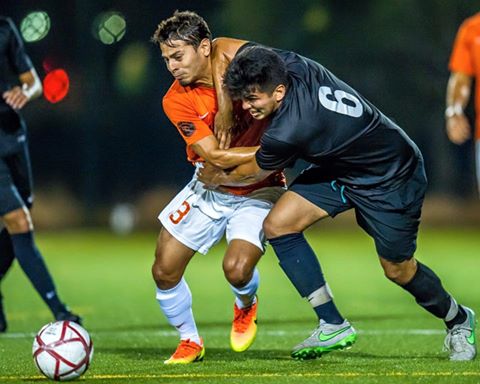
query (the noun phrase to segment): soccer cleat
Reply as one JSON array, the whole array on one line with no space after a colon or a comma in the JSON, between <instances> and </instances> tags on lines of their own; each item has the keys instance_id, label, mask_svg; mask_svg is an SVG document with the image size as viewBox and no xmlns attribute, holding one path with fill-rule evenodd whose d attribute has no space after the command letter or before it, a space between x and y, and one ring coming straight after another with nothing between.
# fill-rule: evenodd
<instances>
[{"instance_id":1,"label":"soccer cleat","mask_svg":"<svg viewBox=\"0 0 480 384\"><path fill-rule=\"evenodd\" d=\"M230 336L230 344L233 351L238 352L243 352L249 348L254 342L257 332L257 311L258 297L254 304L246 308L241 309L234 303L234 318L232 325Z\"/></svg>"},{"instance_id":2,"label":"soccer cleat","mask_svg":"<svg viewBox=\"0 0 480 384\"><path fill-rule=\"evenodd\" d=\"M291 352L291 356L296 359L303 360L314 359L332 351L347 348L354 344L357 338L357 335L355 330L347 320L340 324L329 324L322 320L320 320L319 326L315 329L311 335L301 343L295 346Z\"/></svg>"},{"instance_id":3,"label":"soccer cleat","mask_svg":"<svg viewBox=\"0 0 480 384\"><path fill-rule=\"evenodd\" d=\"M65 312L60 312L55 314L55 319L58 321L71 321L76 323L80 325L82 325L82 319L80 316L69 311Z\"/></svg>"},{"instance_id":4,"label":"soccer cleat","mask_svg":"<svg viewBox=\"0 0 480 384\"><path fill-rule=\"evenodd\" d=\"M473 360L476 355L476 342L475 335L476 319L474 311L467 307L462 306L467 315L467 319L461 324L454 325L451 329L447 329L447 334L444 343L444 349L450 352L450 361L466 361Z\"/></svg>"},{"instance_id":5,"label":"soccer cleat","mask_svg":"<svg viewBox=\"0 0 480 384\"><path fill-rule=\"evenodd\" d=\"M202 361L204 357L205 353L205 349L203 345L203 341L201 338L201 345L200 345L188 339L184 340L181 340L176 350L169 359L164 361L164 364L185 364Z\"/></svg>"}]
</instances>

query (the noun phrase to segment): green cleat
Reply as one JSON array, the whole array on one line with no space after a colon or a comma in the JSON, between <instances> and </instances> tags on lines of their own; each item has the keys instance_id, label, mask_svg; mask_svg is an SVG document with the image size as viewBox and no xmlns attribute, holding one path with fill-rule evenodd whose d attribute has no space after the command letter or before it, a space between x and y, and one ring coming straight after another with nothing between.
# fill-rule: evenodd
<instances>
[{"instance_id":1,"label":"green cleat","mask_svg":"<svg viewBox=\"0 0 480 384\"><path fill-rule=\"evenodd\" d=\"M475 313L469 307L461 306L467 312L467 318L464 323L455 325L452 329L448 329L444 344L444 349L450 352L450 361L469 361L474 359L476 355L476 345L475 334L476 320Z\"/></svg>"},{"instance_id":2,"label":"green cleat","mask_svg":"<svg viewBox=\"0 0 480 384\"><path fill-rule=\"evenodd\" d=\"M294 347L291 356L296 359L303 360L314 359L332 351L347 348L354 344L357 338L357 335L355 330L347 320L340 324L330 324L320 319L320 324L307 339Z\"/></svg>"}]
</instances>

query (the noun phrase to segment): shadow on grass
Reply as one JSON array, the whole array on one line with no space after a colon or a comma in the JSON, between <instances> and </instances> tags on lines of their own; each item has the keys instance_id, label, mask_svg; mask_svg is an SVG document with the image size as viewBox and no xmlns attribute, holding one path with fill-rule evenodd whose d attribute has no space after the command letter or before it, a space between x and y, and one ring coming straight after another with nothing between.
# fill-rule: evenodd
<instances>
[{"instance_id":1,"label":"shadow on grass","mask_svg":"<svg viewBox=\"0 0 480 384\"><path fill-rule=\"evenodd\" d=\"M251 350L240 354L235 352L228 348L206 348L206 358L210 362L229 362L233 361L237 362L253 360L291 360L289 354L290 350ZM132 360L157 360L162 362L170 356L174 351L174 346L168 348L134 347L126 348L122 347L98 348L95 353L113 355Z\"/></svg>"},{"instance_id":2,"label":"shadow on grass","mask_svg":"<svg viewBox=\"0 0 480 384\"><path fill-rule=\"evenodd\" d=\"M431 353L421 355L417 354L408 355L404 354L380 354L350 351L339 351L330 353L314 360L302 361L295 360L291 358L289 349L259 350L252 349L243 353L237 353L228 348L206 348L206 359L209 363L234 362L246 362L254 360L263 361L289 361L304 364L344 364L347 360L351 363L357 364L356 360L364 360L363 365L369 361L377 367L380 361L394 361L410 360L430 362L435 361L445 361L445 357L437 354ZM98 348L97 353L102 354L112 355L132 360L136 360L149 361L153 360L162 362L170 356L174 351L174 347L165 348L139 347L130 348L120 347L111 347L109 348Z\"/></svg>"}]
</instances>

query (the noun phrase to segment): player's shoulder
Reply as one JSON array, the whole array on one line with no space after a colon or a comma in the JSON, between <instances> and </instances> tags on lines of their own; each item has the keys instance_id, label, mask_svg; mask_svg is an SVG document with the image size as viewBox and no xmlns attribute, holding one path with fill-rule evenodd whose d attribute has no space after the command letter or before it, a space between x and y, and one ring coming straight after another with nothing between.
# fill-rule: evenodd
<instances>
[{"instance_id":1,"label":"player's shoulder","mask_svg":"<svg viewBox=\"0 0 480 384\"><path fill-rule=\"evenodd\" d=\"M468 31L480 31L480 12L470 17L466 18L460 27Z\"/></svg>"},{"instance_id":2,"label":"player's shoulder","mask_svg":"<svg viewBox=\"0 0 480 384\"><path fill-rule=\"evenodd\" d=\"M181 103L183 99L184 100L187 100L188 96L188 90L187 88L182 86L177 80L174 80L174 81L168 90L165 94L163 98L163 104L166 105L171 105L177 103Z\"/></svg>"},{"instance_id":3,"label":"player's shoulder","mask_svg":"<svg viewBox=\"0 0 480 384\"><path fill-rule=\"evenodd\" d=\"M249 41L232 38L224 37L217 37L212 42L212 58L214 59L220 57L220 56L225 57L231 60L235 55L240 48Z\"/></svg>"}]
</instances>

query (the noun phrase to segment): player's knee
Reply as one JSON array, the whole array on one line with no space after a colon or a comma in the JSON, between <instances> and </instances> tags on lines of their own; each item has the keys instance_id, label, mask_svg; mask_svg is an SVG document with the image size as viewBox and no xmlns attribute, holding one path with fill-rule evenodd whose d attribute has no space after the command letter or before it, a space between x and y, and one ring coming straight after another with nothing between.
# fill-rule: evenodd
<instances>
[{"instance_id":1,"label":"player's knee","mask_svg":"<svg viewBox=\"0 0 480 384\"><path fill-rule=\"evenodd\" d=\"M170 289L176 286L179 282L182 276L177 271L166 268L163 264L158 262L157 263L157 259L152 266L152 276L158 288L164 290Z\"/></svg>"},{"instance_id":2,"label":"player's knee","mask_svg":"<svg viewBox=\"0 0 480 384\"><path fill-rule=\"evenodd\" d=\"M384 272L385 276L390 280L396 284L403 285L409 282L413 276L415 272L415 266L412 262L408 261L398 263L392 262L383 262L382 265Z\"/></svg>"},{"instance_id":3,"label":"player's knee","mask_svg":"<svg viewBox=\"0 0 480 384\"><path fill-rule=\"evenodd\" d=\"M250 280L252 276L253 271L246 263L239 260L230 260L223 263L223 268L225 277L230 284L236 287L242 287L246 285Z\"/></svg>"},{"instance_id":4,"label":"player's knee","mask_svg":"<svg viewBox=\"0 0 480 384\"><path fill-rule=\"evenodd\" d=\"M29 211L25 209L22 208L9 212L2 217L4 223L7 230L9 234L13 234L26 233L33 230L33 227Z\"/></svg>"},{"instance_id":5,"label":"player's knee","mask_svg":"<svg viewBox=\"0 0 480 384\"><path fill-rule=\"evenodd\" d=\"M265 235L267 239L278 237L284 234L281 230L273 216L268 215L264 221L263 224L263 230Z\"/></svg>"}]
</instances>

